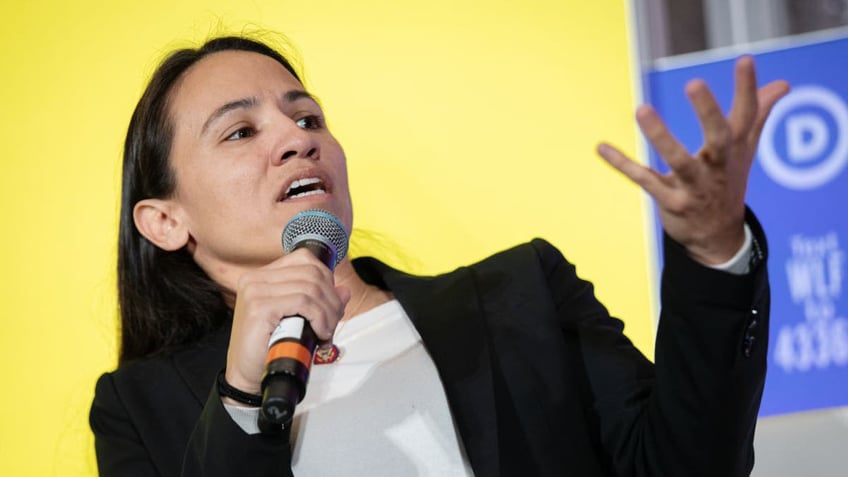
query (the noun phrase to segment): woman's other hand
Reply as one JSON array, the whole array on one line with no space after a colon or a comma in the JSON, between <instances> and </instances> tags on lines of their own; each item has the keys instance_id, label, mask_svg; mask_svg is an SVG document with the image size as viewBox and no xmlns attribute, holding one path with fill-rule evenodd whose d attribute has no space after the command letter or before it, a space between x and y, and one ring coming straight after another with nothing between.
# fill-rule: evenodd
<instances>
[{"instance_id":1,"label":"woman's other hand","mask_svg":"<svg viewBox=\"0 0 848 477\"><path fill-rule=\"evenodd\" d=\"M774 104L790 90L786 81L775 81L757 89L753 57L743 56L735 64L735 92L730 113L725 117L705 81L698 79L691 80L684 89L697 114L705 142L694 155L690 154L671 133L666 125L651 106L641 105L636 112L637 122L644 135L671 170L664 175L629 158L613 146L603 143L598 146L598 152L607 162L645 190L657 203L661 220L667 234L685 247L692 258L707 266L725 262L734 256L744 242L744 217L747 182L762 128Z\"/></svg>"}]
</instances>

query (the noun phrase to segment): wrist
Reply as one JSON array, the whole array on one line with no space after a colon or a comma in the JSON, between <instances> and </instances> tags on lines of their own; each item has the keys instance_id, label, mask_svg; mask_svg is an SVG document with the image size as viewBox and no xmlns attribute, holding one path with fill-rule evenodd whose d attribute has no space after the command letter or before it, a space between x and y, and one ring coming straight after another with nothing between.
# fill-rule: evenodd
<instances>
[{"instance_id":1,"label":"wrist","mask_svg":"<svg viewBox=\"0 0 848 477\"><path fill-rule=\"evenodd\" d=\"M224 405L242 408L246 408L255 409L259 406L250 405L236 400L227 396L221 395L221 400Z\"/></svg>"},{"instance_id":2,"label":"wrist","mask_svg":"<svg viewBox=\"0 0 848 477\"><path fill-rule=\"evenodd\" d=\"M262 395L246 392L233 386L227 382L224 369L217 375L217 386L218 392L221 397L223 403L236 406L245 407L257 407L261 406L262 400Z\"/></svg>"},{"instance_id":3,"label":"wrist","mask_svg":"<svg viewBox=\"0 0 848 477\"><path fill-rule=\"evenodd\" d=\"M726 263L734 258L739 252L746 242L746 233L744 224L740 224L739 228L734 228L734 231L723 236L714 236L700 244L686 244L684 245L688 255L697 262L703 265L713 267L719 266Z\"/></svg>"},{"instance_id":4,"label":"wrist","mask_svg":"<svg viewBox=\"0 0 848 477\"><path fill-rule=\"evenodd\" d=\"M259 382L255 382L245 377L240 373L229 368L229 366L222 371L225 383L241 391L252 394L261 394L261 386Z\"/></svg>"},{"instance_id":5,"label":"wrist","mask_svg":"<svg viewBox=\"0 0 848 477\"><path fill-rule=\"evenodd\" d=\"M745 236L744 243L733 257L726 262L719 264L710 266L711 268L737 275L745 275L755 266L754 243L753 233L749 225L745 223L744 228Z\"/></svg>"}]
</instances>

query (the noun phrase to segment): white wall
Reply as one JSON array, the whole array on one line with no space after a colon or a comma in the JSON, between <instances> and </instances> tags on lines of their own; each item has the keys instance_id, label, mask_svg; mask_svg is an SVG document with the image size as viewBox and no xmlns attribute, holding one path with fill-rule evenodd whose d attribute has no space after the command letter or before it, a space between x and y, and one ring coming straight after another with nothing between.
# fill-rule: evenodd
<instances>
[{"instance_id":1,"label":"white wall","mask_svg":"<svg viewBox=\"0 0 848 477\"><path fill-rule=\"evenodd\" d=\"M755 438L755 449L756 461L752 477L840 477L848 475L848 407L764 418L759 420Z\"/></svg>"}]
</instances>

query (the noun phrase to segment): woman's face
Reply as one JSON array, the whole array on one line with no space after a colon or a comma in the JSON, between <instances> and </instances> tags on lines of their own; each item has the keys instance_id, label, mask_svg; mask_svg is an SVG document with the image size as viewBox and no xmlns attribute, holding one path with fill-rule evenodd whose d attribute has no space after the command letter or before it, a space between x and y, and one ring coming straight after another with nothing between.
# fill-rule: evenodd
<instances>
[{"instance_id":1,"label":"woman's face","mask_svg":"<svg viewBox=\"0 0 848 477\"><path fill-rule=\"evenodd\" d=\"M264 265L282 255L280 236L285 223L298 212L312 208L321 208L337 216L349 230L353 223L344 152L327 128L321 108L297 79L272 58L254 52L226 51L209 55L190 68L174 88L169 109L175 132L169 159L176 176L176 192L171 201L188 231L188 246L196 262L216 281L232 290L243 270Z\"/></svg>"}]
</instances>

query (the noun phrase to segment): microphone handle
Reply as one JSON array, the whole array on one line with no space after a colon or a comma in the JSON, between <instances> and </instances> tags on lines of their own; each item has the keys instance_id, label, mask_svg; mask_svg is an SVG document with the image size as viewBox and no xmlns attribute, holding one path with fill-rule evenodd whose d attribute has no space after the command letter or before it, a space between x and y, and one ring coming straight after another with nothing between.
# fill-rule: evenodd
<instances>
[{"instance_id":1,"label":"microphone handle","mask_svg":"<svg viewBox=\"0 0 848 477\"><path fill-rule=\"evenodd\" d=\"M304 397L315 350L318 340L308 321L303 316L296 315L283 318L272 334L269 343L269 349L266 360L266 369L261 383L262 395L261 416L265 421L287 427L293 418L295 407ZM306 235L293 246L292 251L302 248L307 248L332 271L336 262L335 248L328 245L323 237Z\"/></svg>"},{"instance_id":2,"label":"microphone handle","mask_svg":"<svg viewBox=\"0 0 848 477\"><path fill-rule=\"evenodd\" d=\"M266 360L266 368L262 383L262 398L261 413L263 418L270 423L288 425L293 418L295 407L304 397L315 349L317 345L317 337L306 319L296 315L283 318L272 334L271 343Z\"/></svg>"}]
</instances>

